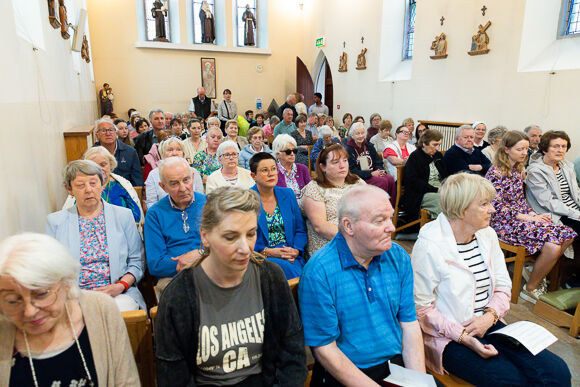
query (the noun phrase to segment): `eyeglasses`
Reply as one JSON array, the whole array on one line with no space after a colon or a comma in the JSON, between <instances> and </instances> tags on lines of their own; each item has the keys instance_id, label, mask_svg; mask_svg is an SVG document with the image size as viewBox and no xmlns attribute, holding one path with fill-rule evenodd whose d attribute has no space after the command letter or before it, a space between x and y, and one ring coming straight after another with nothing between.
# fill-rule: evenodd
<instances>
[{"instance_id":1,"label":"eyeglasses","mask_svg":"<svg viewBox=\"0 0 580 387\"><path fill-rule=\"evenodd\" d=\"M283 151L281 151L287 155L291 155L292 153L296 155L298 151L297 148L293 148L295 149L287 149Z\"/></svg>"},{"instance_id":2,"label":"eyeglasses","mask_svg":"<svg viewBox=\"0 0 580 387\"><path fill-rule=\"evenodd\" d=\"M114 128L110 128L108 129L102 129L98 130L98 133L112 133L116 131Z\"/></svg>"},{"instance_id":3,"label":"eyeglasses","mask_svg":"<svg viewBox=\"0 0 580 387\"><path fill-rule=\"evenodd\" d=\"M56 301L61 286L59 284L56 288L48 289L32 290L29 303L37 308L42 309L52 306ZM5 315L12 315L20 313L24 308L25 302L20 295L11 293L5 295L0 298L0 307Z\"/></svg>"},{"instance_id":4,"label":"eyeglasses","mask_svg":"<svg viewBox=\"0 0 580 387\"><path fill-rule=\"evenodd\" d=\"M402 130L397 133L399 133L406 134L404 135L408 135L412 132L408 131Z\"/></svg>"},{"instance_id":5,"label":"eyeglasses","mask_svg":"<svg viewBox=\"0 0 580 387\"><path fill-rule=\"evenodd\" d=\"M190 228L188 222L187 224L188 217L188 213L186 212L182 212L183 227L182 225L184 233L188 233Z\"/></svg>"},{"instance_id":6,"label":"eyeglasses","mask_svg":"<svg viewBox=\"0 0 580 387\"><path fill-rule=\"evenodd\" d=\"M238 157L238 153L225 153L227 154L222 154L221 156L227 159L233 159Z\"/></svg>"}]
</instances>

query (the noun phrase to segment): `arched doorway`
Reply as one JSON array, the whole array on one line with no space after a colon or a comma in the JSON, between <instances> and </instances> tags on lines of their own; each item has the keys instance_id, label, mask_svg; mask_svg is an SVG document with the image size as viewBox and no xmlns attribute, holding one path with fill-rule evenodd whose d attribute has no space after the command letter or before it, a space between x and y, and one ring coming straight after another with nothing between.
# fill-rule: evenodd
<instances>
[{"instance_id":1,"label":"arched doorway","mask_svg":"<svg viewBox=\"0 0 580 387\"><path fill-rule=\"evenodd\" d=\"M326 57L321 50L315 62L315 69L317 69L315 72L316 76L314 85L314 91L322 94L322 102L329 107L329 115L333 116L333 85L332 76L329 64Z\"/></svg>"},{"instance_id":2,"label":"arched doorway","mask_svg":"<svg viewBox=\"0 0 580 387\"><path fill-rule=\"evenodd\" d=\"M308 106L312 105L313 101L314 85L313 80L308 69L301 59L298 56L296 59L296 91L300 93L304 96L304 103Z\"/></svg>"}]
</instances>

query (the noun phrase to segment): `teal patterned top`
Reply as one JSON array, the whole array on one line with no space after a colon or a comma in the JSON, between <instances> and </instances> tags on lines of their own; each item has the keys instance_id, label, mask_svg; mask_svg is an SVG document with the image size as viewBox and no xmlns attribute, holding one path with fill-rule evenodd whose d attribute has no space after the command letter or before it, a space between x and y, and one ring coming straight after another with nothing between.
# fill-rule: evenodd
<instances>
[{"instance_id":1,"label":"teal patterned top","mask_svg":"<svg viewBox=\"0 0 580 387\"><path fill-rule=\"evenodd\" d=\"M273 248L287 244L285 233L283 219L278 204L275 209L273 214L271 215L266 212L266 218L268 226L268 247Z\"/></svg>"},{"instance_id":2,"label":"teal patterned top","mask_svg":"<svg viewBox=\"0 0 580 387\"><path fill-rule=\"evenodd\" d=\"M192 164L193 167L198 170L202 177L204 176L208 176L212 173L220 169L221 167L217 157L217 153L213 155L208 154L205 150L199 152L194 156Z\"/></svg>"}]
</instances>

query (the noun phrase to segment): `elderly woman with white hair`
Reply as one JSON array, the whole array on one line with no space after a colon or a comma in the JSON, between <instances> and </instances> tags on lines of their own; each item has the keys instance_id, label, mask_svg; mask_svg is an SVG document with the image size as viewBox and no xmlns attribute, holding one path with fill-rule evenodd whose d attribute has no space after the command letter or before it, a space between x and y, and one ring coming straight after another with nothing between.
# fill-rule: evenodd
<instances>
[{"instance_id":1,"label":"elderly woman with white hair","mask_svg":"<svg viewBox=\"0 0 580 387\"><path fill-rule=\"evenodd\" d=\"M97 292L80 291L77 284L80 264L73 259L65 247L52 238L41 234L26 233L6 238L0 246L0 386L79 386L83 385L120 386L136 386L140 384L138 373L124 322L112 298Z\"/></svg>"},{"instance_id":2,"label":"elderly woman with white hair","mask_svg":"<svg viewBox=\"0 0 580 387\"><path fill-rule=\"evenodd\" d=\"M490 143L484 140L485 135L487 130L486 124L484 122L478 121L473 124L472 127L474 130L474 148L476 148L480 150L481 151L490 145Z\"/></svg>"},{"instance_id":3,"label":"elderly woman with white hair","mask_svg":"<svg viewBox=\"0 0 580 387\"><path fill-rule=\"evenodd\" d=\"M310 182L310 174L308 169L304 164L296 163L297 148L296 141L293 137L287 134L280 134L275 139L272 145L274 154L277 159L278 175L277 187L286 187L292 189L297 198L301 198L301 189Z\"/></svg>"},{"instance_id":4,"label":"elderly woman with white hair","mask_svg":"<svg viewBox=\"0 0 580 387\"><path fill-rule=\"evenodd\" d=\"M367 183L378 187L386 191L390 197L391 205L395 208L396 185L393 176L388 175L385 171L383 162L381 158L377 153L373 144L366 140L367 131L363 123L357 122L352 124L349 134L349 138L346 143L345 146L349 156L349 170Z\"/></svg>"},{"instance_id":5,"label":"elderly woman with white hair","mask_svg":"<svg viewBox=\"0 0 580 387\"><path fill-rule=\"evenodd\" d=\"M221 168L214 172L208 177L206 185L206 194L208 194L219 187L226 186L233 186L245 189L251 188L255 183L251 176L250 171L238 166L239 151L237 143L229 140L220 144L217 150L217 157L220 163Z\"/></svg>"},{"instance_id":6,"label":"elderly woman with white hair","mask_svg":"<svg viewBox=\"0 0 580 387\"><path fill-rule=\"evenodd\" d=\"M221 132L220 124L221 125L220 121L218 117L213 116L206 119L206 136L208 132L209 134L209 129L212 127L216 127L220 129ZM226 136L225 135L225 134L222 130L222 135Z\"/></svg>"},{"instance_id":7,"label":"elderly woman with white hair","mask_svg":"<svg viewBox=\"0 0 580 387\"><path fill-rule=\"evenodd\" d=\"M220 169L221 165L218 160L217 155L217 150L222 140L223 135L218 122L218 126L209 126L207 132L206 136L207 148L197 153L194 157L192 164L192 166L200 172L204 184L207 184L207 178L214 172Z\"/></svg>"},{"instance_id":8,"label":"elderly woman with white hair","mask_svg":"<svg viewBox=\"0 0 580 387\"><path fill-rule=\"evenodd\" d=\"M491 202L497 194L491 182L476 174L460 173L448 177L439 192L442 212L435 221L429 223L420 230L419 237L413 249L411 260L414 274L414 296L417 314L423 333L427 367L439 373L447 371L477 386L514 386L547 385L570 386L570 372L563 360L545 349L534 356L524 346L514 346L513 342L505 337L490 334L506 325L500 319L506 315L510 307L511 282L496 233L489 225L491 216L495 211Z\"/></svg>"},{"instance_id":9,"label":"elderly woman with white hair","mask_svg":"<svg viewBox=\"0 0 580 387\"><path fill-rule=\"evenodd\" d=\"M138 194L128 180L112 172L116 168L117 164L115 157L105 148L101 146L97 146L88 149L83 156L83 160L89 160L95 162L102 169L104 181L103 182L102 197L107 203L127 208L131 210L136 223L141 223L144 219L144 215L139 198ZM75 205L75 199L70 193L64 204L62 210L69 209Z\"/></svg>"},{"instance_id":10,"label":"elderly woman with white hair","mask_svg":"<svg viewBox=\"0 0 580 387\"><path fill-rule=\"evenodd\" d=\"M264 130L257 126L252 126L247 132L247 137L249 144L247 145L241 150L239 158L239 165L243 168L249 170L249 161L253 155L260 152L264 152L272 154L272 150L264 143L265 137Z\"/></svg>"},{"instance_id":11,"label":"elderly woman with white hair","mask_svg":"<svg viewBox=\"0 0 580 387\"><path fill-rule=\"evenodd\" d=\"M488 134L489 146L485 147L481 152L493 163L496 153L500 145L503 135L508 132L506 127L500 125L490 130Z\"/></svg>"},{"instance_id":12,"label":"elderly woman with white hair","mask_svg":"<svg viewBox=\"0 0 580 387\"><path fill-rule=\"evenodd\" d=\"M340 137L333 136L333 131L328 125L324 125L318 128L319 137L314 145L310 155L312 168L315 170L315 166L317 161L318 156L325 147L330 145L334 143L341 143Z\"/></svg>"},{"instance_id":13,"label":"elderly woman with white hair","mask_svg":"<svg viewBox=\"0 0 580 387\"><path fill-rule=\"evenodd\" d=\"M48 215L46 232L68 247L70 252L81 264L79 282L82 289L100 291L114 297L120 309L125 310L146 309L145 303L142 296L137 288L137 284L143 275L144 269L143 263L144 259L142 242L130 210L119 206L111 205L102 199L104 176L99 166L89 160L77 160L70 163L64 168L64 185L68 193L76 199L75 206Z\"/></svg>"},{"instance_id":14,"label":"elderly woman with white hair","mask_svg":"<svg viewBox=\"0 0 580 387\"><path fill-rule=\"evenodd\" d=\"M154 204L167 195L167 192L161 188L159 172L159 168L155 168L150 172L145 184L146 194L145 205L147 209L151 208ZM184 145L183 141L176 137L170 137L159 144L159 152L162 159L175 156L185 158ZM200 174L196 169L192 167L193 175L193 186L194 191L204 194L204 189L202 179Z\"/></svg>"}]
</instances>

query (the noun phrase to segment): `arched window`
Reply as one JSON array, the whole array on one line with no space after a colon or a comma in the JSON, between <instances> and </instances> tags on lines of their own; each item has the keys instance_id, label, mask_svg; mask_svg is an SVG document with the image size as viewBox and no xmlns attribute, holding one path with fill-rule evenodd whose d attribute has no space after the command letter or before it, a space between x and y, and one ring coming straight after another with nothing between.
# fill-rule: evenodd
<instances>
[{"instance_id":1,"label":"arched window","mask_svg":"<svg viewBox=\"0 0 580 387\"><path fill-rule=\"evenodd\" d=\"M194 43L201 44L202 42L201 21L199 15L203 0L192 0L192 4L193 12L192 16L193 18L193 27L194 25L193 33ZM215 0L206 0L207 4L211 11L214 16L214 28L216 28L215 19L216 12L215 11Z\"/></svg>"},{"instance_id":2,"label":"arched window","mask_svg":"<svg viewBox=\"0 0 580 387\"><path fill-rule=\"evenodd\" d=\"M562 35L569 35L580 34L580 0L564 0L563 12Z\"/></svg>"},{"instance_id":3,"label":"arched window","mask_svg":"<svg viewBox=\"0 0 580 387\"><path fill-rule=\"evenodd\" d=\"M157 0L143 0L144 2L145 31L146 32L145 36L147 41L152 41L156 38L155 20L151 10L154 8L153 3ZM170 22L171 14L172 13L168 12L168 17L165 18L165 26L166 38L171 42L171 35ZM161 1L164 3L165 7L169 7L166 1Z\"/></svg>"},{"instance_id":4,"label":"arched window","mask_svg":"<svg viewBox=\"0 0 580 387\"><path fill-rule=\"evenodd\" d=\"M405 28L404 45L403 59L412 59L413 55L414 32L415 26L416 0L408 0Z\"/></svg>"},{"instance_id":5,"label":"arched window","mask_svg":"<svg viewBox=\"0 0 580 387\"><path fill-rule=\"evenodd\" d=\"M252 13L256 19L256 25L259 19L257 12L257 0L235 0L235 11L236 23L233 25L237 26L236 42L237 46L244 46L244 42L245 24L242 19L243 15L246 11L246 5L249 5L249 9ZM254 45L257 46L258 38L258 27L254 31Z\"/></svg>"}]
</instances>

